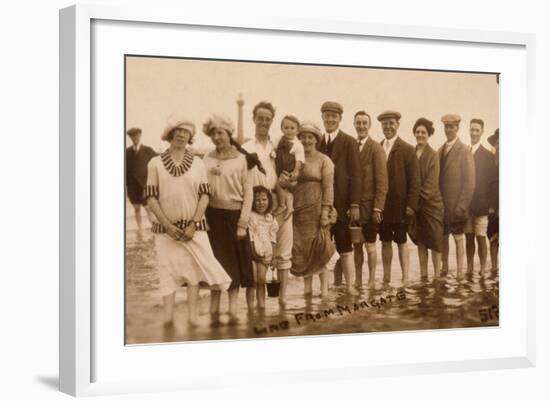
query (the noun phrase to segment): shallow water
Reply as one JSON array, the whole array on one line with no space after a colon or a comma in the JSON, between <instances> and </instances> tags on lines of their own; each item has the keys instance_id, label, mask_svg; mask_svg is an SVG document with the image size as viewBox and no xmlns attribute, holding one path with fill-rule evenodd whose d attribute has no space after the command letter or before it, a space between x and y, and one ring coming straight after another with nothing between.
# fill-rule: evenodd
<instances>
[{"instance_id":1,"label":"shallow water","mask_svg":"<svg viewBox=\"0 0 550 401\"><path fill-rule=\"evenodd\" d=\"M126 344L138 344L196 340L225 339L327 334L498 326L498 277L479 277L479 260L475 261L474 276L471 280L459 282L455 279L454 247L451 243L450 272L446 279L436 282L421 282L416 247L409 241L410 259L410 284L406 289L400 288L401 274L395 245L392 269L392 286L383 289L382 280L381 250L379 243L375 290L362 289L357 297L346 296L343 287L330 286L328 299L320 299L318 279L314 279L314 294L306 299L303 294L303 279L290 275L285 309L280 308L277 298L267 298L265 312L248 315L244 288L239 293L239 322L235 325L227 325L228 316L222 314L220 327L210 327L209 304L209 290L200 290L200 325L195 328L187 328L186 321L187 314L184 288L176 294L175 329L165 330L162 323L162 301L157 291L159 283L153 246L153 235L145 226L141 233L137 231L132 211L128 209L127 218L126 251ZM227 294L222 294L221 311L227 311ZM368 282L368 270L365 264L363 271L363 283ZM429 270L430 279L434 270ZM147 220L143 210L143 221ZM332 283L332 272L329 276Z\"/></svg>"}]
</instances>

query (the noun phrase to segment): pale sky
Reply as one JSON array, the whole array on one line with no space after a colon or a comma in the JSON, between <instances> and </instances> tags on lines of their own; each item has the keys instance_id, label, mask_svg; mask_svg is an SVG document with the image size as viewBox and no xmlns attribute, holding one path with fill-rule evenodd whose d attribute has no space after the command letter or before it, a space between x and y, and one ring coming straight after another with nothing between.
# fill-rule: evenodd
<instances>
[{"instance_id":1,"label":"pale sky","mask_svg":"<svg viewBox=\"0 0 550 401\"><path fill-rule=\"evenodd\" d=\"M383 140L381 127L375 116L388 109L398 110L402 115L398 134L412 145L416 143L412 131L413 124L420 116L434 121L435 132L429 143L436 149L446 141L440 116L448 113L459 114L462 118L459 135L463 142L469 144L469 122L473 117L485 120L485 132L481 142L490 149L486 139L499 125L499 88L494 74L465 73L341 67L175 59L139 57L127 57L126 83L126 128L138 127L143 130L142 143L159 150L166 148L168 143L161 141L160 136L170 116L181 115L195 122L197 129L194 145L199 148L213 147L209 139L201 131L202 125L211 113L224 114L232 118L236 127L238 108L236 102L240 92L244 100L244 137L253 137L252 108L261 100L270 101L276 109L276 115L270 131L273 137L280 135L280 119L286 114L293 114L303 121L313 121L322 129L320 106L325 101L330 100L340 102L345 110L340 128L354 137L353 116L357 110L366 110L373 119L370 134L376 140Z\"/></svg>"}]
</instances>

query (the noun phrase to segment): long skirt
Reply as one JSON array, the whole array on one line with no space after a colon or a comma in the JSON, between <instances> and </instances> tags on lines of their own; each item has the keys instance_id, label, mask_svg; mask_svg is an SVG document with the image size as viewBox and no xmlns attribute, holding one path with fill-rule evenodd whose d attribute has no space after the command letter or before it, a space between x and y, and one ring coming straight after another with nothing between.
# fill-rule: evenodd
<instances>
[{"instance_id":1,"label":"long skirt","mask_svg":"<svg viewBox=\"0 0 550 401\"><path fill-rule=\"evenodd\" d=\"M212 208L208 207L205 214L210 228L208 235L216 258L223 267L232 280L229 290L235 289L241 287L254 287L254 280L250 239L248 233L244 239L240 240L236 236L237 228L237 224L240 217L240 210L231 210Z\"/></svg>"},{"instance_id":2,"label":"long skirt","mask_svg":"<svg viewBox=\"0 0 550 401\"><path fill-rule=\"evenodd\" d=\"M214 256L207 234L203 231L196 231L192 239L188 241L176 241L165 233L154 235L155 249L159 265L160 291L163 296L169 295L184 284L191 285L204 285L212 289L226 290L232 280Z\"/></svg>"},{"instance_id":3,"label":"long skirt","mask_svg":"<svg viewBox=\"0 0 550 401\"><path fill-rule=\"evenodd\" d=\"M294 193L293 236L292 262L291 273L296 276L309 276L322 272L331 258L335 251L335 246L331 238L328 228L321 228L320 224L321 208L321 186L320 182L312 181L305 181L298 184ZM332 213L333 217L335 222L335 213Z\"/></svg>"}]
</instances>

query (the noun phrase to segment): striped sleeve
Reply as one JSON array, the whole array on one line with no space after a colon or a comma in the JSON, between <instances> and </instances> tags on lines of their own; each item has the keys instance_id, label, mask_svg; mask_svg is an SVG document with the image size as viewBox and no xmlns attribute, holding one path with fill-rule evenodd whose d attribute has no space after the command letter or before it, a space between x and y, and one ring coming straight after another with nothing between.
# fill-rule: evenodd
<instances>
[{"instance_id":1,"label":"striped sleeve","mask_svg":"<svg viewBox=\"0 0 550 401\"><path fill-rule=\"evenodd\" d=\"M159 199L159 188L158 171L156 167L156 163L155 162L156 158L154 158L149 161L148 165L147 174L147 183L144 189L144 199L153 198Z\"/></svg>"}]
</instances>

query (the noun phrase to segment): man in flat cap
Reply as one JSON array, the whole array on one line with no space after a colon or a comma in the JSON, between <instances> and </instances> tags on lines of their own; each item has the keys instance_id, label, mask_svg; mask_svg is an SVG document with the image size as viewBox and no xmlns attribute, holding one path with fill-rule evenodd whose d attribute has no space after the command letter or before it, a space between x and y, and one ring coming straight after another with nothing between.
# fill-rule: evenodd
<instances>
[{"instance_id":1,"label":"man in flat cap","mask_svg":"<svg viewBox=\"0 0 550 401\"><path fill-rule=\"evenodd\" d=\"M127 131L127 134L133 144L126 149L126 181L127 195L134 208L136 222L140 232L142 228L141 209L142 204L151 219L150 211L146 206L144 198L144 190L147 180L147 166L150 159L156 155L156 152L151 148L140 143L141 140L142 130L138 128L132 128Z\"/></svg>"},{"instance_id":2,"label":"man in flat cap","mask_svg":"<svg viewBox=\"0 0 550 401\"><path fill-rule=\"evenodd\" d=\"M449 246L448 237L451 233L455 241L457 265L457 279L461 280L463 276L464 246L464 238L465 226L471 201L473 196L475 184L475 168L473 156L469 148L461 142L457 135L459 130L460 116L452 114L442 116L447 141L438 151L440 159L440 189L443 199L445 209L444 214L444 232L441 276L448 275L448 266Z\"/></svg>"},{"instance_id":3,"label":"man in flat cap","mask_svg":"<svg viewBox=\"0 0 550 401\"><path fill-rule=\"evenodd\" d=\"M382 113L378 116L385 138L381 143L387 157L388 189L383 214L383 219L380 228L380 238L382 242L382 257L384 272L384 285L389 285L391 278L391 267L393 256L392 241L397 244L402 274L402 282L404 286L409 284L408 272L409 268L409 254L407 246L407 236L408 224L418 207L420 191L420 175L418 161L416 155L415 148L400 138L397 134L401 116L399 112L390 110Z\"/></svg>"},{"instance_id":4,"label":"man in flat cap","mask_svg":"<svg viewBox=\"0 0 550 401\"><path fill-rule=\"evenodd\" d=\"M355 281L355 271L353 249L349 228L350 222L359 222L360 216L359 208L361 184L361 170L359 160L359 152L356 140L338 128L342 120L343 108L338 102L327 101L321 107L322 119L325 130L323 134L323 138L319 146L319 150L330 157L335 166L334 177L334 205L338 215L337 221L331 229L335 240L337 250L340 255L339 266L343 271L346 282L346 287L349 294L358 295L354 287ZM335 268L335 284L339 284L339 274Z\"/></svg>"},{"instance_id":5,"label":"man in flat cap","mask_svg":"<svg viewBox=\"0 0 550 401\"><path fill-rule=\"evenodd\" d=\"M496 178L496 167L493 154L481 144L481 137L484 131L484 120L477 118L470 120L470 137L471 143L470 148L474 159L475 169L475 187L472 200L470 205L468 218L465 229L466 239L467 275L470 279L473 275L474 259L477 241L480 264L480 275L483 276L485 272L488 251L487 240L487 231L489 220L489 211L496 209L494 197L491 194Z\"/></svg>"},{"instance_id":6,"label":"man in flat cap","mask_svg":"<svg viewBox=\"0 0 550 401\"><path fill-rule=\"evenodd\" d=\"M358 111L354 117L354 125L357 135L357 144L360 154L361 178L360 219L361 226L367 252L369 273L368 287L373 289L375 280L375 273L377 261L376 240L382 218L386 196L388 189L388 181L386 161L386 155L381 145L369 136L369 130L371 126L371 117L366 111ZM357 287L362 287L362 270L364 261L363 242L354 244L356 276L355 282Z\"/></svg>"}]
</instances>

